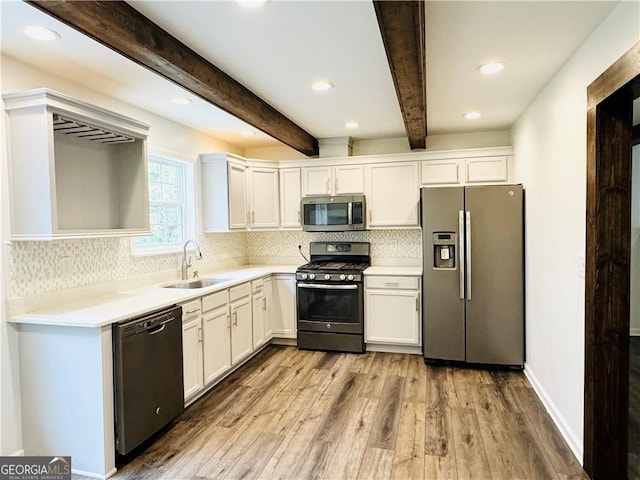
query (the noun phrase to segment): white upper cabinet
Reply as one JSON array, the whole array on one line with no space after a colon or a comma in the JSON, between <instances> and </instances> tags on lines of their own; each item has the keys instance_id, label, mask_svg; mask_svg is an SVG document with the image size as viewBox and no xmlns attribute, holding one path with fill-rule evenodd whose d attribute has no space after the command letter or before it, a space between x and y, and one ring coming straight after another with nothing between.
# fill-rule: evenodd
<instances>
[{"instance_id":1,"label":"white upper cabinet","mask_svg":"<svg viewBox=\"0 0 640 480\"><path fill-rule=\"evenodd\" d=\"M259 167L249 167L248 172L247 183L249 195L249 224L251 229L279 228L279 173L277 168Z\"/></svg>"},{"instance_id":2,"label":"white upper cabinet","mask_svg":"<svg viewBox=\"0 0 640 480\"><path fill-rule=\"evenodd\" d=\"M308 167L302 168L303 182L303 191L304 195L330 195L353 194L360 194L364 192L364 170L363 165L341 165L339 166L328 166Z\"/></svg>"},{"instance_id":3,"label":"white upper cabinet","mask_svg":"<svg viewBox=\"0 0 640 480\"><path fill-rule=\"evenodd\" d=\"M449 160L438 160L422 162L422 168L421 185L458 184L461 182L460 170L461 170L459 160L455 159Z\"/></svg>"},{"instance_id":4,"label":"white upper cabinet","mask_svg":"<svg viewBox=\"0 0 640 480\"><path fill-rule=\"evenodd\" d=\"M418 162L399 162L397 163L384 163L365 165L367 213L367 227L371 229L380 228L405 228L418 226L418 207L419 199L418 176Z\"/></svg>"},{"instance_id":5,"label":"white upper cabinet","mask_svg":"<svg viewBox=\"0 0 640 480\"><path fill-rule=\"evenodd\" d=\"M509 178L509 157L505 156L490 157L472 158L466 160L466 183L501 183L508 182Z\"/></svg>"},{"instance_id":6,"label":"white upper cabinet","mask_svg":"<svg viewBox=\"0 0 640 480\"><path fill-rule=\"evenodd\" d=\"M280 180L280 211L281 227L284 229L301 229L301 213L300 209L301 191L301 168L283 168L279 170Z\"/></svg>"},{"instance_id":7,"label":"white upper cabinet","mask_svg":"<svg viewBox=\"0 0 640 480\"><path fill-rule=\"evenodd\" d=\"M513 157L509 155L501 155L497 156L487 156L468 158L456 158L426 161L422 161L421 186L437 186L473 184L485 184L508 183L512 181L512 167Z\"/></svg>"},{"instance_id":8,"label":"white upper cabinet","mask_svg":"<svg viewBox=\"0 0 640 480\"><path fill-rule=\"evenodd\" d=\"M200 158L200 166L202 201L202 220L204 232L223 232L233 230L243 230L247 228L248 210L246 187L246 166L230 154L202 154Z\"/></svg>"},{"instance_id":9,"label":"white upper cabinet","mask_svg":"<svg viewBox=\"0 0 640 480\"><path fill-rule=\"evenodd\" d=\"M11 238L15 240L44 240L62 238L109 236L129 236L150 233L146 143L148 126L135 120L101 108L89 105L48 89L40 89L3 95L8 121L9 165L11 205Z\"/></svg>"}]
</instances>

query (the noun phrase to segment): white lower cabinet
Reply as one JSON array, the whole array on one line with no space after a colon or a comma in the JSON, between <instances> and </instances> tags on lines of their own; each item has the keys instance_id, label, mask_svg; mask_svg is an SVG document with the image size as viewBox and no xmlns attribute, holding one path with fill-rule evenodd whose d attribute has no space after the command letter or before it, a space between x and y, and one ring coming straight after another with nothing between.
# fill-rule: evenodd
<instances>
[{"instance_id":1,"label":"white lower cabinet","mask_svg":"<svg viewBox=\"0 0 640 480\"><path fill-rule=\"evenodd\" d=\"M229 308L228 289L202 298L203 312L203 362L204 384L207 385L223 375L231 366L231 322Z\"/></svg>"},{"instance_id":2,"label":"white lower cabinet","mask_svg":"<svg viewBox=\"0 0 640 480\"><path fill-rule=\"evenodd\" d=\"M253 328L251 294L251 283L248 282L229 289L230 310L231 320L231 358L232 366L249 356L253 350L253 336L252 332Z\"/></svg>"},{"instance_id":3,"label":"white lower cabinet","mask_svg":"<svg viewBox=\"0 0 640 480\"><path fill-rule=\"evenodd\" d=\"M201 306L200 299L182 305L183 312L182 319L183 325L182 329L183 345L183 364L184 398L186 399L194 395L204 388L203 373L202 325Z\"/></svg>"},{"instance_id":4,"label":"white lower cabinet","mask_svg":"<svg viewBox=\"0 0 640 480\"><path fill-rule=\"evenodd\" d=\"M213 293L183 304L183 355L184 397L187 403L191 403L208 388L266 344L275 336L295 339L295 275L283 274L282 275L268 276Z\"/></svg>"},{"instance_id":5,"label":"white lower cabinet","mask_svg":"<svg viewBox=\"0 0 640 480\"><path fill-rule=\"evenodd\" d=\"M263 305L264 309L263 314L265 338L265 341L270 341L273 337L274 330L273 317L273 284L271 276L263 278Z\"/></svg>"},{"instance_id":6,"label":"white lower cabinet","mask_svg":"<svg viewBox=\"0 0 640 480\"><path fill-rule=\"evenodd\" d=\"M417 347L421 346L421 323L420 278L408 276L365 276L365 343L410 346Z\"/></svg>"},{"instance_id":7,"label":"white lower cabinet","mask_svg":"<svg viewBox=\"0 0 640 480\"><path fill-rule=\"evenodd\" d=\"M251 281L252 289L252 308L253 330L253 348L256 349L262 346L266 342L265 317L264 279L262 279Z\"/></svg>"},{"instance_id":8,"label":"white lower cabinet","mask_svg":"<svg viewBox=\"0 0 640 480\"><path fill-rule=\"evenodd\" d=\"M296 283L294 274L278 274L272 276L273 298L273 307L272 311L273 319L273 336L281 338L296 338L297 333L296 324Z\"/></svg>"}]
</instances>

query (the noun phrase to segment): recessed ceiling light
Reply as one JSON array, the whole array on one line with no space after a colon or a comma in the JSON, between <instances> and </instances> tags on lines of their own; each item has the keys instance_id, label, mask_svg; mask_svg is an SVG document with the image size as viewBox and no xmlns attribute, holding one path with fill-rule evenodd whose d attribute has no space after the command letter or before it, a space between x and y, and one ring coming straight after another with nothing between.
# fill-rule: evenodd
<instances>
[{"instance_id":1,"label":"recessed ceiling light","mask_svg":"<svg viewBox=\"0 0 640 480\"><path fill-rule=\"evenodd\" d=\"M330 89L334 87L334 84L324 80L319 80L314 82L311 86L312 89L316 91L325 91Z\"/></svg>"},{"instance_id":2,"label":"recessed ceiling light","mask_svg":"<svg viewBox=\"0 0 640 480\"><path fill-rule=\"evenodd\" d=\"M267 3L268 3L268 0L236 0L237 3L244 7L249 8L257 8L261 7Z\"/></svg>"},{"instance_id":3,"label":"recessed ceiling light","mask_svg":"<svg viewBox=\"0 0 640 480\"><path fill-rule=\"evenodd\" d=\"M359 127L361 125L356 121L350 121L345 123L345 127L346 127L351 129Z\"/></svg>"},{"instance_id":4,"label":"recessed ceiling light","mask_svg":"<svg viewBox=\"0 0 640 480\"><path fill-rule=\"evenodd\" d=\"M26 25L23 29L23 33L29 37L33 39L44 41L51 41L56 40L61 38L60 34L48 28L36 25Z\"/></svg>"},{"instance_id":5,"label":"recessed ceiling light","mask_svg":"<svg viewBox=\"0 0 640 480\"><path fill-rule=\"evenodd\" d=\"M505 66L504 63L498 62L491 62L493 63L489 63L479 66L478 69L481 73L486 74L492 74L497 73L503 70Z\"/></svg>"},{"instance_id":6,"label":"recessed ceiling light","mask_svg":"<svg viewBox=\"0 0 640 480\"><path fill-rule=\"evenodd\" d=\"M248 136L251 136L256 135L256 132L254 131L244 131L240 133L244 136L250 137Z\"/></svg>"},{"instance_id":7,"label":"recessed ceiling light","mask_svg":"<svg viewBox=\"0 0 640 480\"><path fill-rule=\"evenodd\" d=\"M171 98L171 102L175 104L182 105L186 105L192 103L192 100L188 98L179 96L178 96Z\"/></svg>"},{"instance_id":8,"label":"recessed ceiling light","mask_svg":"<svg viewBox=\"0 0 640 480\"><path fill-rule=\"evenodd\" d=\"M481 114L478 112L468 112L464 114L463 113L463 117L468 120L472 120L477 119L481 117Z\"/></svg>"}]
</instances>

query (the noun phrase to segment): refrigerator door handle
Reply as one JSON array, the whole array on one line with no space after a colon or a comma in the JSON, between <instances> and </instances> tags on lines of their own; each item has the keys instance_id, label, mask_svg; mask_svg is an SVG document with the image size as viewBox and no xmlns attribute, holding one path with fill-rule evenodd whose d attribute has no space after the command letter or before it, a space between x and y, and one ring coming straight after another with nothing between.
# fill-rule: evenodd
<instances>
[{"instance_id":1,"label":"refrigerator door handle","mask_svg":"<svg viewBox=\"0 0 640 480\"><path fill-rule=\"evenodd\" d=\"M471 300L472 296L472 281L471 277L472 275L472 271L471 242L471 214L468 210L466 213L465 246L466 248L466 263L467 267L466 284L467 300Z\"/></svg>"},{"instance_id":2,"label":"refrigerator door handle","mask_svg":"<svg viewBox=\"0 0 640 480\"><path fill-rule=\"evenodd\" d=\"M464 211L460 210L459 213L458 223L459 241L459 298L464 300L465 296L465 279L464 281L465 273L465 261L464 248L465 242L463 232L465 227L464 224Z\"/></svg>"}]
</instances>

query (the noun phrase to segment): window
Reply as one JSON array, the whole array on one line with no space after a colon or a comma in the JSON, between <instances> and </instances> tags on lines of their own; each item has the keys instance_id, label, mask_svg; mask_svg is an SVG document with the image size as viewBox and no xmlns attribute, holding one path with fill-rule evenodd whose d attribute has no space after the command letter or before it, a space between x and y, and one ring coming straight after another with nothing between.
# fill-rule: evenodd
<instances>
[{"instance_id":1,"label":"window","mask_svg":"<svg viewBox=\"0 0 640 480\"><path fill-rule=\"evenodd\" d=\"M193 236L193 201L188 192L187 184L192 183L192 165L186 162L150 155L148 163L149 209L151 235L138 237L133 240L133 252L137 255L167 253L180 251L185 241Z\"/></svg>"}]
</instances>

